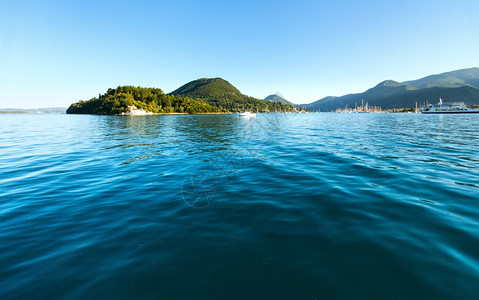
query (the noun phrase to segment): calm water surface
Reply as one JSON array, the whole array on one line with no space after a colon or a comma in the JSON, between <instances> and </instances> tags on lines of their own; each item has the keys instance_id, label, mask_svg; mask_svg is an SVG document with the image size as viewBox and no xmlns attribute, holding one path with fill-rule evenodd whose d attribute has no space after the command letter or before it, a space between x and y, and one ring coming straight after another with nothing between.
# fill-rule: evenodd
<instances>
[{"instance_id":1,"label":"calm water surface","mask_svg":"<svg viewBox=\"0 0 479 300\"><path fill-rule=\"evenodd\" d=\"M418 299L478 299L479 285L479 115L369 114L258 114L256 118L241 118L236 115L195 116L148 116L132 117L64 115L0 115L0 299L215 299L288 298L311 299L337 298Z\"/></svg>"}]
</instances>

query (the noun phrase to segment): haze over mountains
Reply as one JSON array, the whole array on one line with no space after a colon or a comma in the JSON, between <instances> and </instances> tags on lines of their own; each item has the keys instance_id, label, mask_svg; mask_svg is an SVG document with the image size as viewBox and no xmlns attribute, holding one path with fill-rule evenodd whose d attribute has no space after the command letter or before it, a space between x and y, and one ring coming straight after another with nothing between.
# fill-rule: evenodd
<instances>
[{"instance_id":1,"label":"haze over mountains","mask_svg":"<svg viewBox=\"0 0 479 300\"><path fill-rule=\"evenodd\" d=\"M442 74L432 75L417 80L407 81L402 84L407 84L413 86L418 89L428 88L433 87L439 87L452 88L464 86L469 86L474 87L479 89L479 68L468 68L470 69L465 69L443 73Z\"/></svg>"},{"instance_id":2,"label":"haze over mountains","mask_svg":"<svg viewBox=\"0 0 479 300\"><path fill-rule=\"evenodd\" d=\"M280 95L277 93L275 94L274 94L267 96L264 100L273 102L280 103L287 105L295 106L297 105L285 99Z\"/></svg>"},{"instance_id":3,"label":"haze over mountains","mask_svg":"<svg viewBox=\"0 0 479 300\"><path fill-rule=\"evenodd\" d=\"M313 111L333 111L339 109L352 108L366 102L370 106L380 107L384 109L403 108L412 108L416 106L416 102L420 105L427 102L432 103L436 103L440 97L445 101L459 101L463 102L467 105L479 105L479 68L469 68L428 76L417 80L413 80L400 83L393 80L386 80L362 93L350 94L338 97L331 96L323 98L312 103L299 105Z\"/></svg>"}]
</instances>

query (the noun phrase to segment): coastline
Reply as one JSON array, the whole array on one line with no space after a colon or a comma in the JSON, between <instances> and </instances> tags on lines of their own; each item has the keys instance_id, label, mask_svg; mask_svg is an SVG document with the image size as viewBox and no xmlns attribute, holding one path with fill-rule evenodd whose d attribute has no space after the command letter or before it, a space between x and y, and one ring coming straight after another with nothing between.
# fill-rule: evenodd
<instances>
[{"instance_id":1,"label":"coastline","mask_svg":"<svg viewBox=\"0 0 479 300\"><path fill-rule=\"evenodd\" d=\"M149 113L141 114L117 114L114 116L148 116L167 115L223 115L232 114L234 113L228 112L220 112L202 113L197 113L193 114L185 113L153 113L147 112Z\"/></svg>"}]
</instances>

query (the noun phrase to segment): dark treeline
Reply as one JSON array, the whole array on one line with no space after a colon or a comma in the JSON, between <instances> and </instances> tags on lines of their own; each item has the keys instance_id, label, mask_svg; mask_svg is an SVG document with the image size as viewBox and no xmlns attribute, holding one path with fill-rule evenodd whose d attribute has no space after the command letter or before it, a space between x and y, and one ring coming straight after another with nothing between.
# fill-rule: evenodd
<instances>
[{"instance_id":1,"label":"dark treeline","mask_svg":"<svg viewBox=\"0 0 479 300\"><path fill-rule=\"evenodd\" d=\"M123 113L129 110L128 106L135 106L146 111L156 113L186 113L190 114L211 113L217 113L226 112L226 110L211 105L201 100L194 100L186 97L164 94L161 89L153 88L147 88L128 86L120 86L115 89L110 89L104 94L86 101L82 100L71 105L67 110L67 114L87 114L110 115L114 115Z\"/></svg>"},{"instance_id":2,"label":"dark treeline","mask_svg":"<svg viewBox=\"0 0 479 300\"><path fill-rule=\"evenodd\" d=\"M280 103L267 101L248 96L242 95L229 95L221 98L211 99L197 98L200 99L204 99L204 101L212 105L220 108L225 109L231 112L241 112L246 110L253 112L291 112L295 109L291 106Z\"/></svg>"}]
</instances>

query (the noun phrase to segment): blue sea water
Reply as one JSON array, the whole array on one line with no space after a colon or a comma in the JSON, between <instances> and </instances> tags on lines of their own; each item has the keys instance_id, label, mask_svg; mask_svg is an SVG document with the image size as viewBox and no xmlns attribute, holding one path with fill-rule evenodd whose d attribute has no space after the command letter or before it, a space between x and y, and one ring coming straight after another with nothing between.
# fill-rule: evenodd
<instances>
[{"instance_id":1,"label":"blue sea water","mask_svg":"<svg viewBox=\"0 0 479 300\"><path fill-rule=\"evenodd\" d=\"M0 299L335 299L478 299L479 288L479 117L473 115L367 114L260 114L249 119L235 115L121 116L58 115L0 115Z\"/></svg>"}]
</instances>

